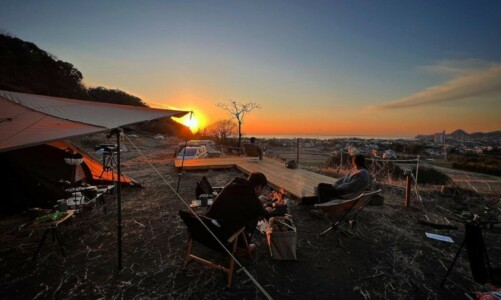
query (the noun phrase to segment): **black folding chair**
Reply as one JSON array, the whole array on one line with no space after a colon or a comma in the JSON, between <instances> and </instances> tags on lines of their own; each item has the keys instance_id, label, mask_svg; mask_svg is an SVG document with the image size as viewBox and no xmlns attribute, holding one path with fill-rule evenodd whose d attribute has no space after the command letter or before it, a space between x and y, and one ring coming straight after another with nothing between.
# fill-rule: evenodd
<instances>
[{"instance_id":1,"label":"black folding chair","mask_svg":"<svg viewBox=\"0 0 501 300\"><path fill-rule=\"evenodd\" d=\"M224 188L222 187L213 187L208 180L206 176L203 176L201 180L197 182L195 193L196 195L196 199L199 199L200 195L205 194L212 195L214 192L218 193Z\"/></svg>"},{"instance_id":2,"label":"black folding chair","mask_svg":"<svg viewBox=\"0 0 501 300\"><path fill-rule=\"evenodd\" d=\"M234 254L237 248L238 240L241 239L244 243L248 256L252 258L252 255L244 232L245 226L235 232L228 238L226 232L222 227L221 222L207 217L198 215L198 217L191 212L182 210L179 210L179 214L181 218L187 226L188 240L188 247L185 259L185 266L189 264L192 261L197 261L211 268L221 270L227 274L227 285L231 286L233 275L235 260L233 256L230 256L228 266L223 266L207 259L193 254L193 240L215 251L227 254L226 248L227 249ZM212 232L223 245L221 245L207 229L207 228Z\"/></svg>"},{"instance_id":3,"label":"black folding chair","mask_svg":"<svg viewBox=\"0 0 501 300\"><path fill-rule=\"evenodd\" d=\"M443 287L447 278L452 270L455 263L461 252L463 247L466 246L467 253L471 271L474 281L480 284L484 284L488 282L495 284L501 284L501 268L492 268L490 261L482 234L482 223L478 221L476 216L474 220L465 224L465 234L464 239L457 252L440 285L441 289Z\"/></svg>"}]
</instances>

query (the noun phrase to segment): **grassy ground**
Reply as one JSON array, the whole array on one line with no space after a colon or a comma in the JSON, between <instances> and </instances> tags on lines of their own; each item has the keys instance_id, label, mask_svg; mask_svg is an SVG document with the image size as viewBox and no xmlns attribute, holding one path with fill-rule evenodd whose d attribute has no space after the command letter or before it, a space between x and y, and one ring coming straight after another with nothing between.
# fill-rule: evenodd
<instances>
[{"instance_id":1,"label":"grassy ground","mask_svg":"<svg viewBox=\"0 0 501 300\"><path fill-rule=\"evenodd\" d=\"M264 295L244 272L237 273L232 288L225 287L222 273L195 263L184 268L183 258L186 248L186 230L177 212L186 207L181 200L190 201L194 196L195 183L205 174L213 185L223 185L233 177L244 175L235 170L182 173L178 196L175 191L180 176L173 167L172 152L177 140L154 140L148 137L141 137L132 141L143 154L128 142L129 152L123 154L123 172L144 184L143 188L123 189L123 270L117 271L116 205L113 197L107 196L108 215L97 208L79 215L61 228L66 244L67 257L62 257L54 243L49 238L36 261L30 261L42 232L17 230L18 226L27 221L27 216L20 214L2 217L0 224L0 299L265 299ZM463 299L465 292L487 290L488 286L482 286L473 282L465 253L460 256L443 290L438 287L463 238L463 223L470 218L472 213L480 214L484 220L495 220L501 213L499 197L485 196L459 189L452 198L444 196L432 188L422 190L422 203L414 197L410 208L403 208L403 190L383 185L385 205L367 207L359 215L351 237L332 232L321 238L316 235L330 225L329 221L312 217L307 206L293 206L293 218L298 232L297 261L276 261L271 259L264 236L258 234L252 239L258 246L256 257L252 260L245 258L238 259L253 278L275 299ZM485 238L492 263L501 262L501 240L499 232L486 231ZM454 239L454 244L428 239L425 232L447 235ZM457 227L457 229L440 229L420 223L421 219ZM196 244L196 250L209 255L214 253ZM225 257L216 254L215 259L226 261ZM86 140L84 145L94 145L93 141Z\"/></svg>"}]
</instances>

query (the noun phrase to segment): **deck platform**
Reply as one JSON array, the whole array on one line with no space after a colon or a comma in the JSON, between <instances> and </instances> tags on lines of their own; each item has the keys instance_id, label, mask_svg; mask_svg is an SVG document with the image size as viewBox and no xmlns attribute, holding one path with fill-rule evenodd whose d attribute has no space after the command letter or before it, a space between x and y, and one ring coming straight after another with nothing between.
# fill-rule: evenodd
<instances>
[{"instance_id":1,"label":"deck platform","mask_svg":"<svg viewBox=\"0 0 501 300\"><path fill-rule=\"evenodd\" d=\"M330 177L302 169L289 169L284 166L284 163L274 159L266 158L259 160L256 158L235 156L235 157L212 158L202 159L195 159L185 160L183 166L183 170L204 170L213 169L236 168L247 174L254 172L261 172L267 176L269 186L277 190L281 188L290 196L298 198L305 196L313 196L315 187L320 183L333 183L335 179ZM182 160L175 159L175 168L181 168Z\"/></svg>"}]
</instances>

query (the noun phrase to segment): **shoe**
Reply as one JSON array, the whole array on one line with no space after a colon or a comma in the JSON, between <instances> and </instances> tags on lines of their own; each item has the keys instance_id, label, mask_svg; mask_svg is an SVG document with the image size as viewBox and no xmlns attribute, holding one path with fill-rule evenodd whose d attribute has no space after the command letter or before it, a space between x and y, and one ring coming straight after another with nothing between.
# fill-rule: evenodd
<instances>
[{"instance_id":1,"label":"shoe","mask_svg":"<svg viewBox=\"0 0 501 300\"><path fill-rule=\"evenodd\" d=\"M314 209L310 210L311 215L317 218L324 219L327 217L326 213L319 209Z\"/></svg>"}]
</instances>

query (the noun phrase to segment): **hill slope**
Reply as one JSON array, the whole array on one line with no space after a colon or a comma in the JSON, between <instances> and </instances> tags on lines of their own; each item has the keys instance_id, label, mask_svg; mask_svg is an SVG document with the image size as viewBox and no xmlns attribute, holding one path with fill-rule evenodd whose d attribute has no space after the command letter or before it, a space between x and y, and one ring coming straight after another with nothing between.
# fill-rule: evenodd
<instances>
[{"instance_id":1,"label":"hill slope","mask_svg":"<svg viewBox=\"0 0 501 300\"><path fill-rule=\"evenodd\" d=\"M110 89L103 87L85 87L82 81L84 77L82 73L70 63L60 60L55 56L41 49L35 44L4 34L0 34L0 89L11 91L75 99L110 103L145 107L149 106L141 99L118 89ZM145 126L157 132L173 135L186 135L187 127L179 123L171 121L161 121L154 126Z\"/></svg>"}]
</instances>

